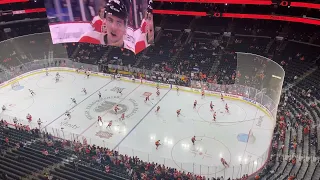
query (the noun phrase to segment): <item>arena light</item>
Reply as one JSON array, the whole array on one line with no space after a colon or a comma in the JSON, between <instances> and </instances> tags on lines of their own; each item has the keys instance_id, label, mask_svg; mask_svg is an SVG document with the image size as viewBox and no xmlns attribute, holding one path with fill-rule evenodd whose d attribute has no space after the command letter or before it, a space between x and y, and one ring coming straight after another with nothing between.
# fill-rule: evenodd
<instances>
[{"instance_id":1,"label":"arena light","mask_svg":"<svg viewBox=\"0 0 320 180\"><path fill-rule=\"evenodd\" d=\"M155 0L153 1L168 2L172 2L191 3L207 3L224 4L239 4L258 5L271 5L273 4L271 0ZM305 8L316 9L320 9L320 4L311 3L297 2L290 2L290 6L294 7ZM284 2L289 2L287 1L281 1Z\"/></svg>"},{"instance_id":2,"label":"arena light","mask_svg":"<svg viewBox=\"0 0 320 180\"><path fill-rule=\"evenodd\" d=\"M207 16L207 13L205 12L188 11L183 11L167 10L153 10L153 13L156 14L162 14L177 15L195 16Z\"/></svg>"},{"instance_id":3,"label":"arena light","mask_svg":"<svg viewBox=\"0 0 320 180\"><path fill-rule=\"evenodd\" d=\"M272 1L270 0L155 0L153 1L168 2L176 2L193 3L208 3L225 4L243 4L260 5L271 5L272 3Z\"/></svg>"},{"instance_id":4,"label":"arena light","mask_svg":"<svg viewBox=\"0 0 320 180\"><path fill-rule=\"evenodd\" d=\"M290 6L295 7L305 8L316 9L320 9L320 4L309 3L297 2L292 2L291 1Z\"/></svg>"},{"instance_id":5,"label":"arena light","mask_svg":"<svg viewBox=\"0 0 320 180\"><path fill-rule=\"evenodd\" d=\"M1 4L7 4L18 3L29 2L29 0L1 0L0 3Z\"/></svg>"},{"instance_id":6,"label":"arena light","mask_svg":"<svg viewBox=\"0 0 320 180\"><path fill-rule=\"evenodd\" d=\"M220 18L231 18L250 19L257 19L270 20L283 21L300 23L316 25L320 25L320 20L316 19L306 18L295 17L283 16L270 15L254 14L250 14L232 13L219 13L220 15L219 19ZM183 11L162 10L154 10L154 14L162 14L181 15L201 16L209 16L204 14L206 14L206 12Z\"/></svg>"}]
</instances>

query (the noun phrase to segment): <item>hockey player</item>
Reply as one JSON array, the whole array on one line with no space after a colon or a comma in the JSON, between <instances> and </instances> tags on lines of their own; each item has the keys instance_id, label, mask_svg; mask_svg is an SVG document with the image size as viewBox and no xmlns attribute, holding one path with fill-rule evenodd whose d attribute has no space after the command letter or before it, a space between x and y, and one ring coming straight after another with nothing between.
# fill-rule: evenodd
<instances>
[{"instance_id":1,"label":"hockey player","mask_svg":"<svg viewBox=\"0 0 320 180\"><path fill-rule=\"evenodd\" d=\"M224 97L222 93L221 93L220 97L221 95L221 101L224 101Z\"/></svg>"},{"instance_id":2,"label":"hockey player","mask_svg":"<svg viewBox=\"0 0 320 180\"><path fill-rule=\"evenodd\" d=\"M145 104L148 100L149 102L149 97L151 96L146 96L145 99L144 103L145 101Z\"/></svg>"},{"instance_id":3,"label":"hockey player","mask_svg":"<svg viewBox=\"0 0 320 180\"><path fill-rule=\"evenodd\" d=\"M37 122L38 124L40 130L41 124L42 123L40 117Z\"/></svg>"},{"instance_id":4,"label":"hockey player","mask_svg":"<svg viewBox=\"0 0 320 180\"><path fill-rule=\"evenodd\" d=\"M229 112L229 108L226 102L225 109L228 114Z\"/></svg>"},{"instance_id":5,"label":"hockey player","mask_svg":"<svg viewBox=\"0 0 320 180\"><path fill-rule=\"evenodd\" d=\"M201 97L204 98L205 96L205 91L203 89L201 92Z\"/></svg>"},{"instance_id":6,"label":"hockey player","mask_svg":"<svg viewBox=\"0 0 320 180\"><path fill-rule=\"evenodd\" d=\"M160 94L160 92L158 88L156 93L158 97Z\"/></svg>"},{"instance_id":7,"label":"hockey player","mask_svg":"<svg viewBox=\"0 0 320 180\"><path fill-rule=\"evenodd\" d=\"M74 99L76 98L71 98L72 102L75 104L77 104L76 100Z\"/></svg>"},{"instance_id":8,"label":"hockey player","mask_svg":"<svg viewBox=\"0 0 320 180\"><path fill-rule=\"evenodd\" d=\"M17 117L14 117L13 120L15 126L18 122L18 121Z\"/></svg>"},{"instance_id":9,"label":"hockey player","mask_svg":"<svg viewBox=\"0 0 320 180\"><path fill-rule=\"evenodd\" d=\"M196 109L197 104L197 100L195 100L193 105L193 109Z\"/></svg>"},{"instance_id":10,"label":"hockey player","mask_svg":"<svg viewBox=\"0 0 320 180\"><path fill-rule=\"evenodd\" d=\"M31 120L32 122L32 116L28 113L26 117L26 118L30 124Z\"/></svg>"},{"instance_id":11,"label":"hockey player","mask_svg":"<svg viewBox=\"0 0 320 180\"><path fill-rule=\"evenodd\" d=\"M162 144L160 144L160 140L158 140L155 142L156 148L158 151L158 147Z\"/></svg>"},{"instance_id":12,"label":"hockey player","mask_svg":"<svg viewBox=\"0 0 320 180\"><path fill-rule=\"evenodd\" d=\"M86 96L87 94L87 92L85 88L83 88L82 91L83 92L84 92Z\"/></svg>"},{"instance_id":13,"label":"hockey player","mask_svg":"<svg viewBox=\"0 0 320 180\"><path fill-rule=\"evenodd\" d=\"M118 88L117 90L117 94L118 92L121 96L122 95L122 91L123 89L122 88Z\"/></svg>"},{"instance_id":14,"label":"hockey player","mask_svg":"<svg viewBox=\"0 0 320 180\"><path fill-rule=\"evenodd\" d=\"M210 105L210 111L213 111L213 106L214 106L211 100Z\"/></svg>"},{"instance_id":15,"label":"hockey player","mask_svg":"<svg viewBox=\"0 0 320 180\"><path fill-rule=\"evenodd\" d=\"M60 76L56 76L55 81L56 83L59 82Z\"/></svg>"},{"instance_id":16,"label":"hockey player","mask_svg":"<svg viewBox=\"0 0 320 180\"><path fill-rule=\"evenodd\" d=\"M177 94L179 94L179 87L177 85L176 88Z\"/></svg>"},{"instance_id":17,"label":"hockey player","mask_svg":"<svg viewBox=\"0 0 320 180\"><path fill-rule=\"evenodd\" d=\"M46 76L50 75L49 74L47 67L46 70Z\"/></svg>"},{"instance_id":18,"label":"hockey player","mask_svg":"<svg viewBox=\"0 0 320 180\"><path fill-rule=\"evenodd\" d=\"M70 119L71 119L71 113L67 110L65 113L66 116Z\"/></svg>"},{"instance_id":19,"label":"hockey player","mask_svg":"<svg viewBox=\"0 0 320 180\"><path fill-rule=\"evenodd\" d=\"M216 112L214 112L213 117L213 121L216 121Z\"/></svg>"},{"instance_id":20,"label":"hockey player","mask_svg":"<svg viewBox=\"0 0 320 180\"><path fill-rule=\"evenodd\" d=\"M193 145L195 145L196 137L194 135L191 139Z\"/></svg>"},{"instance_id":21,"label":"hockey player","mask_svg":"<svg viewBox=\"0 0 320 180\"><path fill-rule=\"evenodd\" d=\"M103 122L102 121L102 117L100 116L98 116L98 125L100 121L102 124Z\"/></svg>"},{"instance_id":22,"label":"hockey player","mask_svg":"<svg viewBox=\"0 0 320 180\"><path fill-rule=\"evenodd\" d=\"M112 124L112 120L110 121L109 122L107 126L107 128L111 129Z\"/></svg>"},{"instance_id":23,"label":"hockey player","mask_svg":"<svg viewBox=\"0 0 320 180\"><path fill-rule=\"evenodd\" d=\"M85 72L87 78L89 78L90 74L90 72L88 71Z\"/></svg>"},{"instance_id":24,"label":"hockey player","mask_svg":"<svg viewBox=\"0 0 320 180\"><path fill-rule=\"evenodd\" d=\"M179 109L175 112L177 113L177 116L178 118L181 113L181 109Z\"/></svg>"},{"instance_id":25,"label":"hockey player","mask_svg":"<svg viewBox=\"0 0 320 180\"><path fill-rule=\"evenodd\" d=\"M30 93L33 97L35 95L34 91L30 89L29 90Z\"/></svg>"},{"instance_id":26,"label":"hockey player","mask_svg":"<svg viewBox=\"0 0 320 180\"><path fill-rule=\"evenodd\" d=\"M125 118L125 113L122 113L121 118L120 116L120 120L124 120Z\"/></svg>"},{"instance_id":27,"label":"hockey player","mask_svg":"<svg viewBox=\"0 0 320 180\"><path fill-rule=\"evenodd\" d=\"M158 113L160 109L160 106L158 106L155 112Z\"/></svg>"},{"instance_id":28,"label":"hockey player","mask_svg":"<svg viewBox=\"0 0 320 180\"><path fill-rule=\"evenodd\" d=\"M117 113L119 109L118 105L117 104L114 108L115 113L117 114Z\"/></svg>"},{"instance_id":29,"label":"hockey player","mask_svg":"<svg viewBox=\"0 0 320 180\"><path fill-rule=\"evenodd\" d=\"M98 94L100 100L101 98L101 92L99 90Z\"/></svg>"},{"instance_id":30,"label":"hockey player","mask_svg":"<svg viewBox=\"0 0 320 180\"><path fill-rule=\"evenodd\" d=\"M228 167L229 167L228 163L226 162L224 158L221 158L221 162L223 165L223 166L227 168Z\"/></svg>"},{"instance_id":31,"label":"hockey player","mask_svg":"<svg viewBox=\"0 0 320 180\"><path fill-rule=\"evenodd\" d=\"M5 111L6 110L6 106L4 104L2 107L2 111Z\"/></svg>"}]
</instances>

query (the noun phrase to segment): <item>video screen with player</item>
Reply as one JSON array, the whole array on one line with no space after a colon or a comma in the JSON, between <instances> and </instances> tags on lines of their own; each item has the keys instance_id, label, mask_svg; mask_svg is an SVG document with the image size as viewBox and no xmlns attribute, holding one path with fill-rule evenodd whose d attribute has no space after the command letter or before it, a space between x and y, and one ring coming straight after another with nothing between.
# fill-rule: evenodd
<instances>
[{"instance_id":1,"label":"video screen with player","mask_svg":"<svg viewBox=\"0 0 320 180\"><path fill-rule=\"evenodd\" d=\"M154 30L152 9L152 0L45 0L45 5L47 12L52 40L54 44L72 42L77 42L115 46L128 49L137 54L154 42Z\"/></svg>"}]
</instances>

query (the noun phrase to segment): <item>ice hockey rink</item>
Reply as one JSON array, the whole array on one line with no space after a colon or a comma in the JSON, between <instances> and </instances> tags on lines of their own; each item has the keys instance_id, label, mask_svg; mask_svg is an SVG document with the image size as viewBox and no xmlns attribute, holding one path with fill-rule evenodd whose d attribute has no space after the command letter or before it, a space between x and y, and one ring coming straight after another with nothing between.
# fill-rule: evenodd
<instances>
[{"instance_id":1,"label":"ice hockey rink","mask_svg":"<svg viewBox=\"0 0 320 180\"><path fill-rule=\"evenodd\" d=\"M61 77L59 82L55 83L55 72L50 72L49 77L42 73L27 77L19 81L20 87L12 89L9 85L0 89L0 106L5 105L8 110L1 112L2 117L9 116L25 120L22 124L27 124L26 116L29 112L33 117L34 124L40 117L43 123L41 128L51 132L57 132L61 137L69 139L77 139L81 142L85 137L89 143L117 150L122 154L139 157L141 160L159 163L186 171L211 177L225 176L234 178L246 174L251 174L260 168L266 159L259 158L269 149L273 131L273 124L271 119L262 111L256 107L245 102L226 98L224 102L217 96L207 96L203 98L198 94L190 92L176 91L175 86L171 89L160 88L160 96L156 96L156 87L132 82L92 76L87 79L84 75L71 72L60 72ZM216 123L213 120L213 113L209 107L211 100L217 113ZM230 167L226 169L220 162L221 156L229 163ZM112 109L117 103L120 109L117 115ZM97 116L102 116L103 124L97 124ZM161 145L157 150L155 146L155 140L160 140ZM68 109L71 113L71 119L67 118L64 114ZM224 109L227 102L231 113L226 113ZM151 94L149 102L144 102L146 94ZM112 127L108 130L107 125L110 120L114 121ZM196 136L197 141L194 146L191 141L192 136ZM126 113L124 121L119 120L122 112ZM32 97L27 89L31 89L37 94ZM194 110L193 105L194 100L198 100L198 106ZM181 115L177 118L176 109L181 109ZM88 94L86 95L82 92L82 88L86 88ZM123 89L122 95L116 92L119 88ZM77 104L72 103L71 98L76 98ZM98 92L102 93L102 99L98 98ZM156 113L156 107L160 105L160 111Z\"/></svg>"}]
</instances>

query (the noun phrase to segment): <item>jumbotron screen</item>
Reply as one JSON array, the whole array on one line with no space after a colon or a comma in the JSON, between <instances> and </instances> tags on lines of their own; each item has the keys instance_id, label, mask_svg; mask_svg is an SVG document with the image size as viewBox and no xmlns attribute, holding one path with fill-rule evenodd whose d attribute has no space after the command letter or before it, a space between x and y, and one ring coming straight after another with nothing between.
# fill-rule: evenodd
<instances>
[{"instance_id":1,"label":"jumbotron screen","mask_svg":"<svg viewBox=\"0 0 320 180\"><path fill-rule=\"evenodd\" d=\"M138 53L154 42L154 30L152 10L152 0L46 0L45 5L49 19L50 19L49 24L52 40L54 44L72 42L79 42L115 46L128 49L136 53Z\"/></svg>"}]
</instances>

